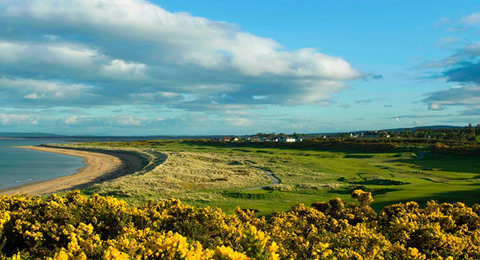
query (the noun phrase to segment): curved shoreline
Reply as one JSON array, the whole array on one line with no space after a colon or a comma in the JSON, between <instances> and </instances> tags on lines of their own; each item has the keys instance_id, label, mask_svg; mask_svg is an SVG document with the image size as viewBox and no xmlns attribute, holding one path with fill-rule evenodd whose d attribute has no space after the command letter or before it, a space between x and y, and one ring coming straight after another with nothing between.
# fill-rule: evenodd
<instances>
[{"instance_id":1,"label":"curved shoreline","mask_svg":"<svg viewBox=\"0 0 480 260\"><path fill-rule=\"evenodd\" d=\"M139 170L143 167L143 160L130 154L113 151L93 151L78 149L40 146L17 146L20 148L79 157L83 159L85 166L77 170L77 173L52 179L50 180L34 182L0 190L0 195L24 194L31 195L43 195L61 191L84 188L96 183L105 181L119 177L123 175L135 172Z\"/></svg>"}]
</instances>

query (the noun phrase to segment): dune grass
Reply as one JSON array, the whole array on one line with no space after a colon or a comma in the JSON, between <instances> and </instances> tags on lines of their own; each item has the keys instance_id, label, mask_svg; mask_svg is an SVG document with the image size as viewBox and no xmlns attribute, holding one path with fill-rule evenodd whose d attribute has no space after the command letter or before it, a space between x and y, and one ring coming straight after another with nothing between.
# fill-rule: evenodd
<instances>
[{"instance_id":1,"label":"dune grass","mask_svg":"<svg viewBox=\"0 0 480 260\"><path fill-rule=\"evenodd\" d=\"M81 145L90 147L116 149L135 149L169 157L153 169L94 186L84 191L86 193L97 193L122 197L133 203L142 202L149 199L159 199L171 197L179 198L191 205L219 207L230 213L237 207L256 210L261 215L269 215L272 211L285 210L298 203L310 203L339 197L349 202L352 189L360 188L373 192L375 200L371 207L378 209L388 204L414 200L422 204L432 199L442 202L454 202L459 201L469 204L480 202L480 160L476 157L462 157L427 153L419 160L419 154L426 151L421 147L407 147L390 152L364 153L349 151L319 151L303 149L232 147L222 147L207 145L198 145L167 141L151 141L147 142L115 143L90 143ZM244 192L243 189L268 184L269 180L260 169L270 170L282 183L267 189Z\"/></svg>"},{"instance_id":2,"label":"dune grass","mask_svg":"<svg viewBox=\"0 0 480 260\"><path fill-rule=\"evenodd\" d=\"M251 186L258 186L266 184L270 181L265 174L260 170L250 166L244 162L245 158L240 156L199 152L180 152L164 151L158 154L164 157L163 162L155 167L148 171L142 171L132 175L126 176L107 182L90 187L85 192L96 193L139 200L142 201L146 199L163 199L173 197L189 201L207 201L218 200L222 195L217 191L230 190L234 190Z\"/></svg>"}]
</instances>

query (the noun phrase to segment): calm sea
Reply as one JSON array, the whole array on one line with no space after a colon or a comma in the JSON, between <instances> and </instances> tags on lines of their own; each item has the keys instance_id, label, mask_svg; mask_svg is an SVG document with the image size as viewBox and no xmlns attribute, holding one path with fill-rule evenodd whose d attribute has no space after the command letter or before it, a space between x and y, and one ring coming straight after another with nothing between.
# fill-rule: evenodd
<instances>
[{"instance_id":1,"label":"calm sea","mask_svg":"<svg viewBox=\"0 0 480 260\"><path fill-rule=\"evenodd\" d=\"M69 156L18 148L13 148L12 146L36 145L44 143L58 143L63 141L56 139L0 139L0 189L11 187L27 183L52 179L54 178L76 173L78 169L84 166L81 158L77 157Z\"/></svg>"}]
</instances>

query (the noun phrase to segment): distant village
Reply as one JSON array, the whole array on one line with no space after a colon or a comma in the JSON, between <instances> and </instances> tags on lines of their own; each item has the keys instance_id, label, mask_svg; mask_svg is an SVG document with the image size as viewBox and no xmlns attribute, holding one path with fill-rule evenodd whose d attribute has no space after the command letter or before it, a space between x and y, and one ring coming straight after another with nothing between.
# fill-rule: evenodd
<instances>
[{"instance_id":1,"label":"distant village","mask_svg":"<svg viewBox=\"0 0 480 260\"><path fill-rule=\"evenodd\" d=\"M251 135L253 136L235 136L215 137L211 139L216 141L235 142L242 141L259 142L302 142L304 138L300 137L290 136L283 136L267 137L255 135Z\"/></svg>"},{"instance_id":2,"label":"distant village","mask_svg":"<svg viewBox=\"0 0 480 260\"><path fill-rule=\"evenodd\" d=\"M255 135L239 136L229 136L213 137L210 139L214 141L233 142L283 142L288 143L301 142L305 140L312 139L342 138L390 138L391 136L389 132L385 131L369 131L367 132L342 133L330 134L295 134L290 135L282 134L274 134L276 133L267 134L259 133Z\"/></svg>"}]
</instances>

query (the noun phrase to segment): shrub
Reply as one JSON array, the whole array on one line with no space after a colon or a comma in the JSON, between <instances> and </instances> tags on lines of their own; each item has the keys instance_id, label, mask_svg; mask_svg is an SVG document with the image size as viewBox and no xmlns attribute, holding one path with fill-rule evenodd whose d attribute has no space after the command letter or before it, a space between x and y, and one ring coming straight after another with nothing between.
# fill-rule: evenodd
<instances>
[{"instance_id":1,"label":"shrub","mask_svg":"<svg viewBox=\"0 0 480 260\"><path fill-rule=\"evenodd\" d=\"M137 208L115 198L96 195L86 197L76 192L70 192L64 198L53 194L45 198L21 196L0 196L0 259L263 259L267 260L280 259L480 259L480 204L469 207L461 203L452 204L431 202L423 210L414 202L387 206L377 214L369 205L373 200L370 193L356 189L351 196L359 201L358 205L345 203L339 199L333 199L328 202L316 202L310 207L300 204L287 211L274 213L270 218L256 217L253 212L237 209L235 214L227 215L219 209L190 207L175 199L157 202L151 201Z\"/></svg>"}]
</instances>

